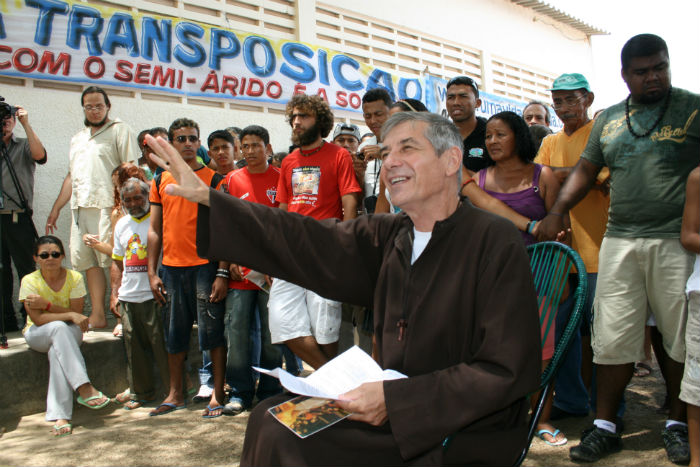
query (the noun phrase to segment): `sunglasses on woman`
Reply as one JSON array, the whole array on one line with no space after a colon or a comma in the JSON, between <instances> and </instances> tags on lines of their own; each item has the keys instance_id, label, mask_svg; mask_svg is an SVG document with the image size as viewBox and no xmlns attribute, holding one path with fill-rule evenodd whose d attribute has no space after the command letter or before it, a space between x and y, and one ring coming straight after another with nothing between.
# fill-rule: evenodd
<instances>
[{"instance_id":1,"label":"sunglasses on woman","mask_svg":"<svg viewBox=\"0 0 700 467\"><path fill-rule=\"evenodd\" d=\"M49 257L50 256L55 259L59 258L63 255L58 251L54 251L50 253L47 252L43 252L38 255L40 259L48 259Z\"/></svg>"}]
</instances>

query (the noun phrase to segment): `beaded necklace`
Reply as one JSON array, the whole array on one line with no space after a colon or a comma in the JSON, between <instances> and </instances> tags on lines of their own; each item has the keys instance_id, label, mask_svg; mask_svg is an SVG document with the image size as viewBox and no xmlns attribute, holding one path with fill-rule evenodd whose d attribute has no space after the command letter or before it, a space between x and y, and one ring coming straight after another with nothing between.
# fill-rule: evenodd
<instances>
[{"instance_id":1,"label":"beaded necklace","mask_svg":"<svg viewBox=\"0 0 700 467\"><path fill-rule=\"evenodd\" d=\"M318 147L307 152L300 149L300 151L303 156L307 156L307 157L312 155L315 154L321 150L325 143L324 139L323 141L322 139L321 145Z\"/></svg>"},{"instance_id":2,"label":"beaded necklace","mask_svg":"<svg viewBox=\"0 0 700 467\"><path fill-rule=\"evenodd\" d=\"M636 133L632 127L630 116L630 107L631 93L627 98L625 102L625 114L627 127L631 134L636 138L641 138L649 136L654 129L658 126L665 114L669 106L671 96L672 88L669 88L665 101L661 109L660 115L651 127L642 134Z\"/></svg>"}]
</instances>

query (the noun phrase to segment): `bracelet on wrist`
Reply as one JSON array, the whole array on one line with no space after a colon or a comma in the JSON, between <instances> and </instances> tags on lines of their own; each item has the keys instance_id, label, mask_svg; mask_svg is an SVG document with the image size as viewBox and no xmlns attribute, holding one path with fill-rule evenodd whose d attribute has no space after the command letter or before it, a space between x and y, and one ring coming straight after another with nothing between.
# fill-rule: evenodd
<instances>
[{"instance_id":1,"label":"bracelet on wrist","mask_svg":"<svg viewBox=\"0 0 700 467\"><path fill-rule=\"evenodd\" d=\"M532 234L532 233L537 222L538 221L533 220L530 220L527 225L526 228L526 233L528 234Z\"/></svg>"},{"instance_id":2,"label":"bracelet on wrist","mask_svg":"<svg viewBox=\"0 0 700 467\"><path fill-rule=\"evenodd\" d=\"M460 188L464 189L469 183L475 183L474 179L472 178L470 178L468 179L462 183L462 187Z\"/></svg>"},{"instance_id":3,"label":"bracelet on wrist","mask_svg":"<svg viewBox=\"0 0 700 467\"><path fill-rule=\"evenodd\" d=\"M45 309L46 311L50 311L51 307L52 307L52 303L51 302L47 302L46 308Z\"/></svg>"},{"instance_id":4,"label":"bracelet on wrist","mask_svg":"<svg viewBox=\"0 0 700 467\"><path fill-rule=\"evenodd\" d=\"M231 277L227 274L225 275L223 274L218 273L217 272L216 277L221 278L228 279Z\"/></svg>"},{"instance_id":5,"label":"bracelet on wrist","mask_svg":"<svg viewBox=\"0 0 700 467\"><path fill-rule=\"evenodd\" d=\"M224 268L218 268L217 271L217 273L229 274L229 270Z\"/></svg>"}]
</instances>

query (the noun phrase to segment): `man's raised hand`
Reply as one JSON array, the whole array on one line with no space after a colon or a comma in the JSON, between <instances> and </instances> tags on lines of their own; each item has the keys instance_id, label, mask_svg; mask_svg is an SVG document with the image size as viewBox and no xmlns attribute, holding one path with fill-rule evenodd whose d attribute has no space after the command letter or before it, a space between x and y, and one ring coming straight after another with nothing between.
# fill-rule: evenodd
<instances>
[{"instance_id":1,"label":"man's raised hand","mask_svg":"<svg viewBox=\"0 0 700 467\"><path fill-rule=\"evenodd\" d=\"M150 157L162 168L170 172L178 184L171 184L166 187L166 193L177 196L181 196L190 201L202 204L209 206L209 188L193 171L189 165L184 161L176 149L167 141L160 137L155 138L147 134L145 140L147 144L154 152Z\"/></svg>"}]
</instances>

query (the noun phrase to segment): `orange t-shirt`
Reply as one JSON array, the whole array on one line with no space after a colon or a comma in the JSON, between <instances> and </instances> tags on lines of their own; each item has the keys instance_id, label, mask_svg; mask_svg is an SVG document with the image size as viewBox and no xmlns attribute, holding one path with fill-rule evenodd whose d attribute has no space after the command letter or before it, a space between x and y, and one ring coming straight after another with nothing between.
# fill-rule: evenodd
<instances>
[{"instance_id":1,"label":"orange t-shirt","mask_svg":"<svg viewBox=\"0 0 700 467\"><path fill-rule=\"evenodd\" d=\"M165 187L176 182L169 172L165 171L155 177L151 185L150 200L151 204L162 206L162 237L163 265L175 267L187 267L205 264L209 261L198 256L196 250L196 236L197 204L180 197L165 193ZM195 171L195 174L208 185L218 190L222 184L223 177L207 167L203 166Z\"/></svg>"},{"instance_id":2,"label":"orange t-shirt","mask_svg":"<svg viewBox=\"0 0 700 467\"><path fill-rule=\"evenodd\" d=\"M256 174L250 173L248 169L244 168L230 172L227 176L223 185L229 194L236 197L247 201L265 205L271 207L279 207L279 202L276 198L279 170L272 166L268 166L267 170L263 173ZM250 280L245 279L241 281L236 281L230 280L228 287L233 289L246 290L257 290L260 288ZM251 271L249 268L241 267L242 273L244 275Z\"/></svg>"},{"instance_id":3,"label":"orange t-shirt","mask_svg":"<svg viewBox=\"0 0 700 467\"><path fill-rule=\"evenodd\" d=\"M601 191L591 189L584 199L569 211L571 223L572 237L572 248L578 252L584 262L588 273L598 273L598 258L600 247L607 225L610 197L604 195ZM576 165L586 145L595 121L591 121L569 136L563 130L544 139L536 157L535 162L552 167L572 167ZM609 175L609 171L606 167L598 174L598 182L603 182Z\"/></svg>"}]
</instances>

